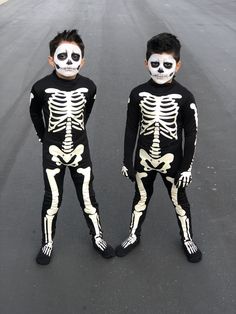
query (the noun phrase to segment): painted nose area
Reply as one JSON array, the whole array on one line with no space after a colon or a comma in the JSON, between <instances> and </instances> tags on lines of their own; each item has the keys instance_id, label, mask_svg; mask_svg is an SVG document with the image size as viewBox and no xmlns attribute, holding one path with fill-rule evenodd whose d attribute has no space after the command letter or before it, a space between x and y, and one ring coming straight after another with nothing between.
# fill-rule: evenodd
<instances>
[{"instance_id":1,"label":"painted nose area","mask_svg":"<svg viewBox=\"0 0 236 314\"><path fill-rule=\"evenodd\" d=\"M69 65L73 64L71 63L73 62L69 59L66 64Z\"/></svg>"},{"instance_id":2,"label":"painted nose area","mask_svg":"<svg viewBox=\"0 0 236 314\"><path fill-rule=\"evenodd\" d=\"M159 68L158 71L160 73L164 73L164 70L161 68Z\"/></svg>"}]
</instances>

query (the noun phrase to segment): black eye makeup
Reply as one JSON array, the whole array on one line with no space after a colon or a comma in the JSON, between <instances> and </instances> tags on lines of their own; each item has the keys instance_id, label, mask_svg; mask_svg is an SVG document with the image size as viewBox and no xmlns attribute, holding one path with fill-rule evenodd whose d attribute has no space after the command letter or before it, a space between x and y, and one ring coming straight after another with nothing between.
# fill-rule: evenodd
<instances>
[{"instance_id":1,"label":"black eye makeup","mask_svg":"<svg viewBox=\"0 0 236 314\"><path fill-rule=\"evenodd\" d=\"M161 64L157 61L153 61L152 63L151 61L151 66L154 68L156 68Z\"/></svg>"},{"instance_id":2,"label":"black eye makeup","mask_svg":"<svg viewBox=\"0 0 236 314\"><path fill-rule=\"evenodd\" d=\"M172 63L168 62L164 62L164 67L167 69L171 69L173 65Z\"/></svg>"},{"instance_id":3,"label":"black eye makeup","mask_svg":"<svg viewBox=\"0 0 236 314\"><path fill-rule=\"evenodd\" d=\"M72 53L72 56L71 56L74 62L75 61L79 61L80 57L80 55L76 53Z\"/></svg>"},{"instance_id":4,"label":"black eye makeup","mask_svg":"<svg viewBox=\"0 0 236 314\"><path fill-rule=\"evenodd\" d=\"M64 53L59 53L57 56L58 59L62 61L66 59L67 57L67 53L66 52Z\"/></svg>"}]
</instances>

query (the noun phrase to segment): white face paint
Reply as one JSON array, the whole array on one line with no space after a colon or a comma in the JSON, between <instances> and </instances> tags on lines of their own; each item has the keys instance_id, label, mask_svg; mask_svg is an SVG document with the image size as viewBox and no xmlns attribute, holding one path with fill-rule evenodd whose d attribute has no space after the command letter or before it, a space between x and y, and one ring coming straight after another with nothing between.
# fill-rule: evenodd
<instances>
[{"instance_id":1,"label":"white face paint","mask_svg":"<svg viewBox=\"0 0 236 314\"><path fill-rule=\"evenodd\" d=\"M152 79L158 84L163 84L171 80L174 76L176 72L176 60L170 54L166 54L164 53L162 54L152 54L148 60L148 68Z\"/></svg>"},{"instance_id":2,"label":"white face paint","mask_svg":"<svg viewBox=\"0 0 236 314\"><path fill-rule=\"evenodd\" d=\"M76 44L70 43L61 43L57 48L54 54L54 62L56 66L56 71L60 74L66 77L68 77L75 76L79 71L82 59L82 54L81 50Z\"/></svg>"}]
</instances>

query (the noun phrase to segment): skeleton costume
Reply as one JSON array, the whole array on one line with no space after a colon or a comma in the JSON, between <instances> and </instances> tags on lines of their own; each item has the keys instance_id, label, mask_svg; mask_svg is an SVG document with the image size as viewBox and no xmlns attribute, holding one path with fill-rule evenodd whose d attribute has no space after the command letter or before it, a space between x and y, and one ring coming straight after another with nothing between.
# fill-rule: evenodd
<instances>
[{"instance_id":1,"label":"skeleton costume","mask_svg":"<svg viewBox=\"0 0 236 314\"><path fill-rule=\"evenodd\" d=\"M190 210L190 206L185 192L185 188L191 181L191 171L196 141L197 130L198 122L197 111L193 95L185 88L173 79L171 83L165 83L170 76L158 78L154 77L155 74L150 71L152 78L147 82L133 89L130 95L128 105L124 147L124 166L122 169L123 174L135 180L135 194L133 203L129 237L116 249L117 256L124 256L140 242L141 227L145 218L147 207L153 192L153 184L157 174L160 173L176 212L183 247L187 256L190 261L195 262L199 260L201 253L192 239L192 234ZM133 161L133 154L136 142L137 132L138 137L134 164ZM183 136L182 132L184 132L184 150L182 147Z\"/></svg>"},{"instance_id":2,"label":"skeleton costume","mask_svg":"<svg viewBox=\"0 0 236 314\"><path fill-rule=\"evenodd\" d=\"M112 248L103 240L98 207L92 185L93 179L93 175L86 130L86 124L93 106L96 95L96 86L91 80L78 74L75 79L71 80L61 79L55 72L36 82L32 88L31 95L30 112L33 123L39 139L43 144L43 165L45 192L42 209L42 248L36 261L41 264L48 264L52 253L53 239L55 234L57 215L62 201L63 187L63 183L66 167L68 167L73 181L80 204L92 237L94 247L101 253L103 257L113 257ZM73 71L68 67L73 61L71 56L71 62L67 61L67 65L64 70L60 67L62 72L66 77L66 71ZM59 53L61 53L63 46L59 45Z\"/></svg>"}]
</instances>

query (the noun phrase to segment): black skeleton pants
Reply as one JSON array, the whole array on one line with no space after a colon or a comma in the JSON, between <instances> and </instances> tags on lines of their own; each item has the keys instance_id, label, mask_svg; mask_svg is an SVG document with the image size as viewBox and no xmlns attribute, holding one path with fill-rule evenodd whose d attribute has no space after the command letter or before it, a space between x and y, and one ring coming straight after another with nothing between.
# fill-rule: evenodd
<instances>
[{"instance_id":1,"label":"black skeleton pants","mask_svg":"<svg viewBox=\"0 0 236 314\"><path fill-rule=\"evenodd\" d=\"M135 195L134 197L132 211L130 227L130 232L136 236L140 236L141 232L141 228L143 223L145 219L147 208L150 200L153 193L153 186L157 173L156 171L144 171L142 172L137 172L136 176L135 191ZM168 191L171 200L175 210L180 231L180 234L182 241L187 241L192 239L192 232L191 221L190 206L187 198L186 193L184 188L177 188L174 182L174 178L161 174L164 183Z\"/></svg>"},{"instance_id":2,"label":"black skeleton pants","mask_svg":"<svg viewBox=\"0 0 236 314\"><path fill-rule=\"evenodd\" d=\"M51 156L44 154L43 161L43 167L45 191L42 209L42 239L43 243L52 242L55 234L57 217L60 206L62 201L64 176L65 175L66 167L68 167L76 190L77 196L89 229L92 236L102 236L102 232L100 223L98 206L92 184L93 182L93 175L91 166L91 162L74 167L63 164L58 165L51 160Z\"/></svg>"}]
</instances>

